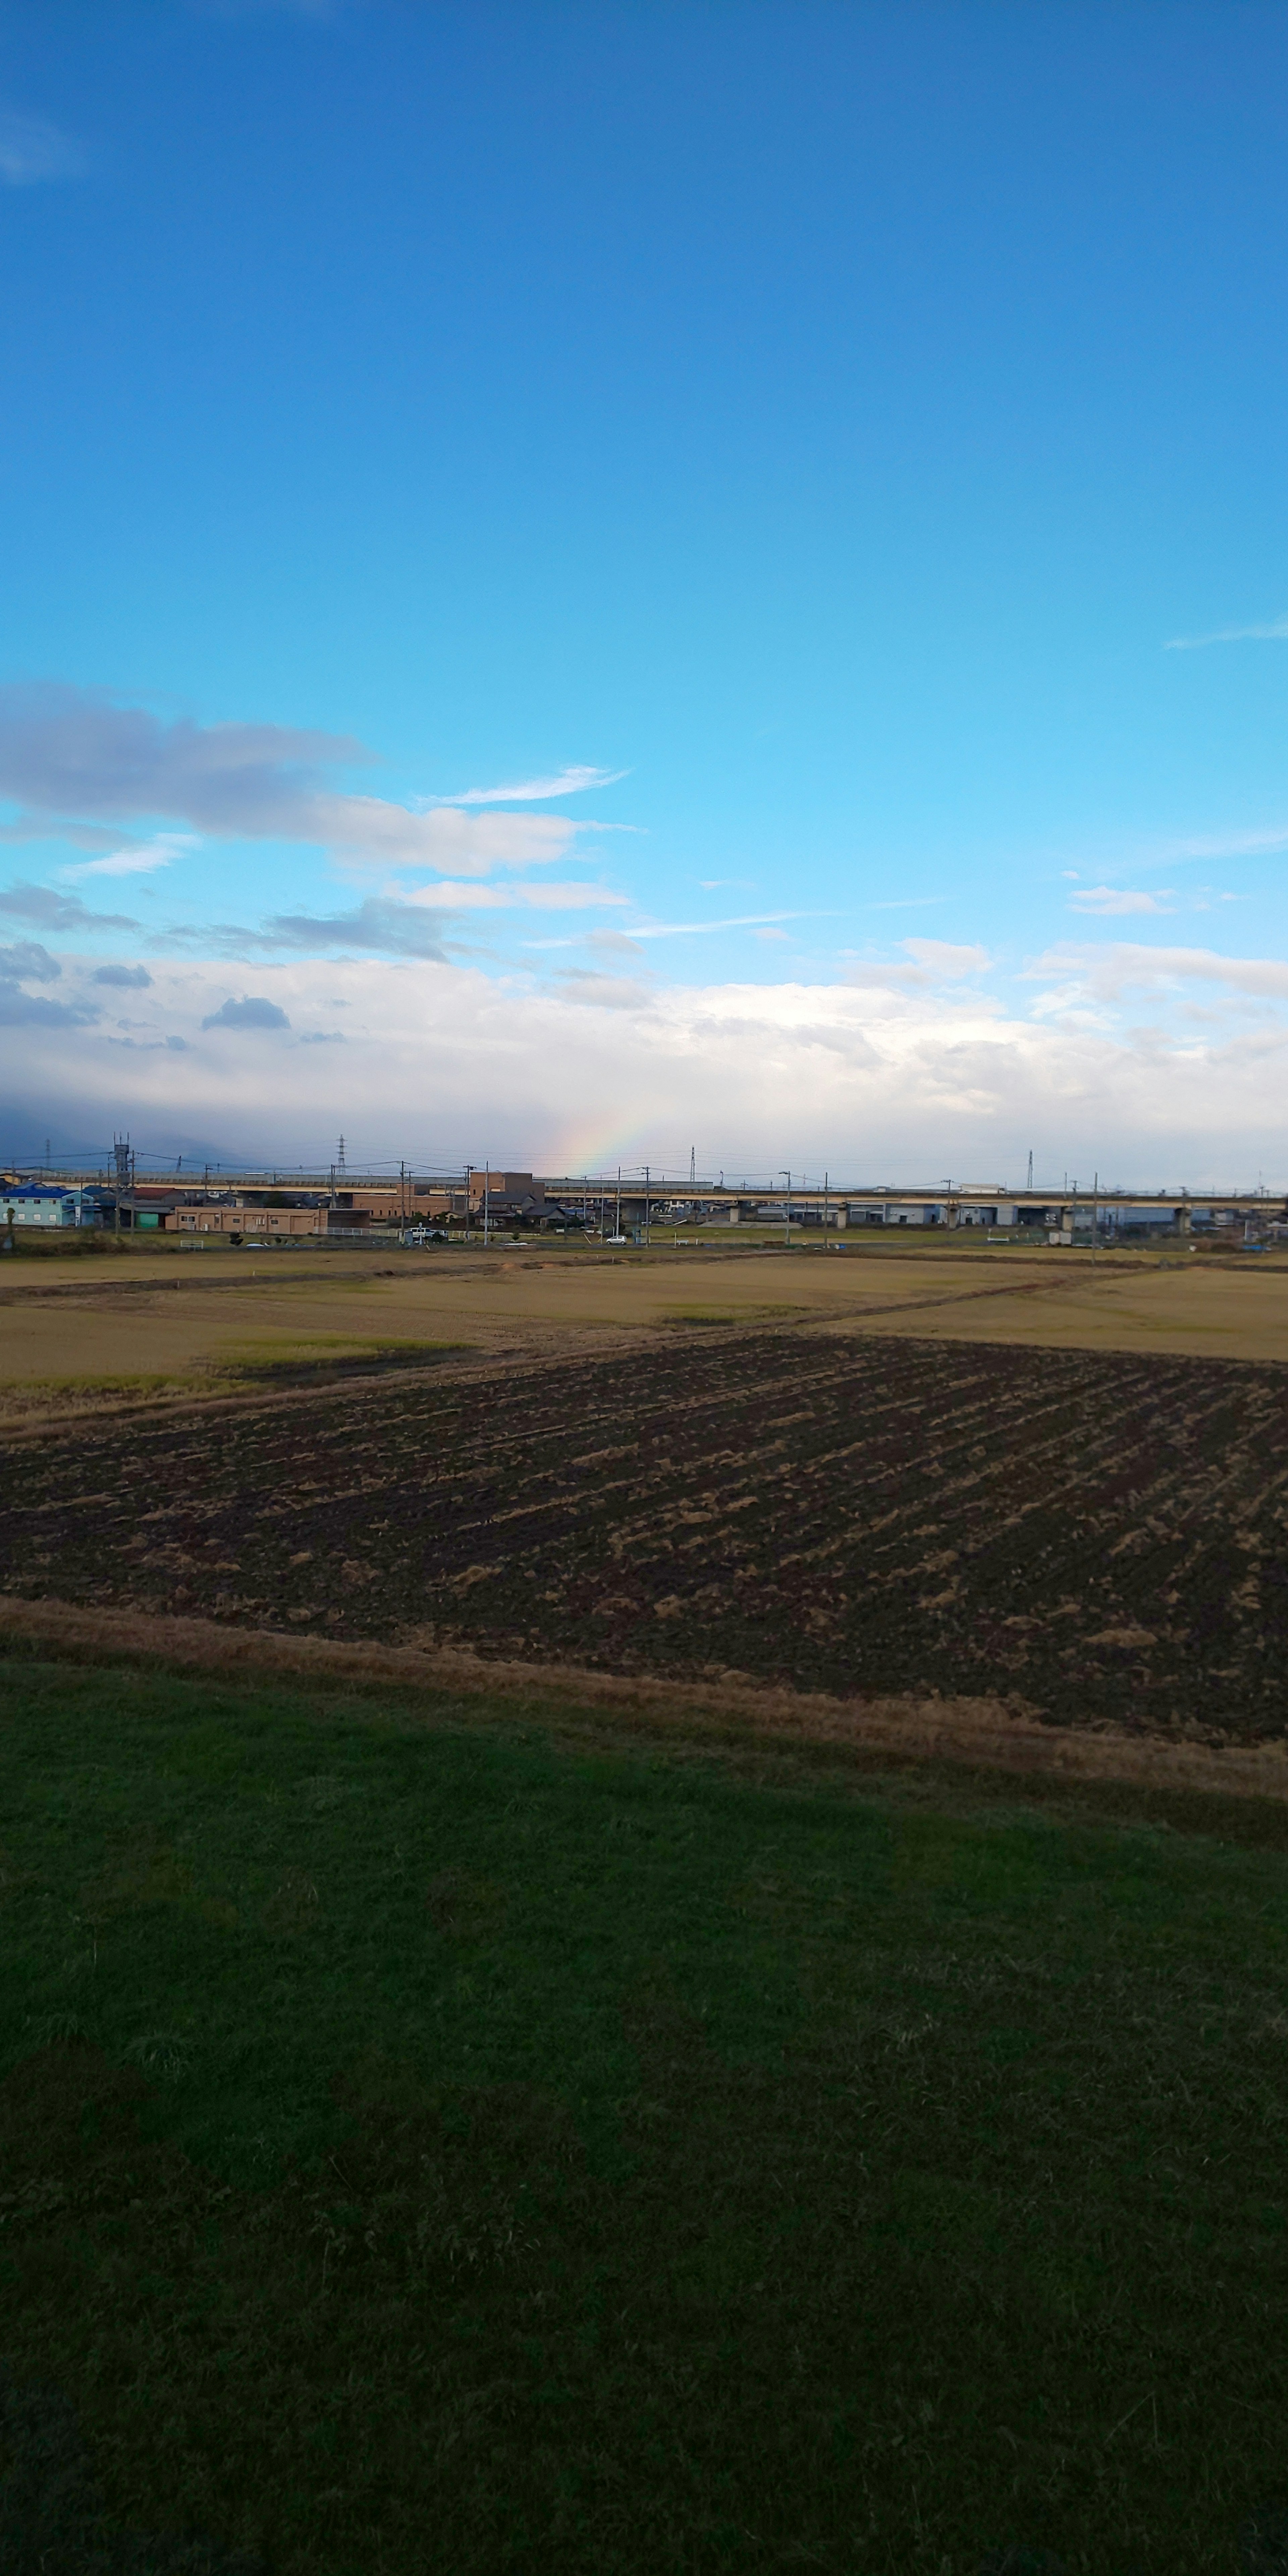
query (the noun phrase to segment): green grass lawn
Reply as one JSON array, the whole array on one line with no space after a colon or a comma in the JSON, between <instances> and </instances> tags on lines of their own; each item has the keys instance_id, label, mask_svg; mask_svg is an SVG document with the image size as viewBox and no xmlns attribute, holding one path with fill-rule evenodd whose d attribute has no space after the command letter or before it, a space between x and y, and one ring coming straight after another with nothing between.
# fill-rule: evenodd
<instances>
[{"instance_id":1,"label":"green grass lawn","mask_svg":"<svg viewBox=\"0 0 1288 2576\"><path fill-rule=\"evenodd\" d=\"M1034 1803L950 1776L741 1775L734 1759L575 1739L499 1708L239 1685L9 1657L0 1662L3 2084L0 2088L0 2560L7 2571L216 2566L241 2549L279 2576L804 2569L968 2576L1018 2542L1091 2576L1197 2576L1288 2561L1238 2555L1250 2512L1287 2498L1288 1816L1212 1806L1207 1833L1132 1821L1105 1801ZM175 2554L184 2532L219 2546Z\"/></svg>"}]
</instances>

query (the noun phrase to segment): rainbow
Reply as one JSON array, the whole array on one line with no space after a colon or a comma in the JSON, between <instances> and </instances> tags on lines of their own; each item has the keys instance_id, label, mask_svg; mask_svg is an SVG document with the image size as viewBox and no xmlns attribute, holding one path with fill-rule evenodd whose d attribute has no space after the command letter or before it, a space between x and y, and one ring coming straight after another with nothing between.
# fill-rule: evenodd
<instances>
[{"instance_id":1,"label":"rainbow","mask_svg":"<svg viewBox=\"0 0 1288 2576\"><path fill-rule=\"evenodd\" d=\"M602 1112L593 1124L586 1118L571 1120L557 1131L550 1167L569 1177L584 1174L602 1177L615 1172L619 1163L633 1172L641 1154L641 1123L637 1116L628 1124L624 1119L609 1124Z\"/></svg>"}]
</instances>

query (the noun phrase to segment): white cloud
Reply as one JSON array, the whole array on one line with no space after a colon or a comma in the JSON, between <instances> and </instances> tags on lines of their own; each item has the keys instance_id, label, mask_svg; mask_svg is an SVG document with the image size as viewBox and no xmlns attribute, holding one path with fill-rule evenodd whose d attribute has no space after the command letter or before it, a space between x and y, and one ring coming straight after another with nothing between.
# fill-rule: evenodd
<instances>
[{"instance_id":1,"label":"white cloud","mask_svg":"<svg viewBox=\"0 0 1288 2576\"><path fill-rule=\"evenodd\" d=\"M1288 640L1288 615L1282 615L1268 622L1227 628L1198 635L1168 639L1163 649L1171 651L1197 650L1208 645L1246 640Z\"/></svg>"},{"instance_id":2,"label":"white cloud","mask_svg":"<svg viewBox=\"0 0 1288 2576\"><path fill-rule=\"evenodd\" d=\"M787 911L700 922L641 925L632 925L630 937L641 940L705 934L739 928L757 929L786 921L817 917L803 912Z\"/></svg>"},{"instance_id":3,"label":"white cloud","mask_svg":"<svg viewBox=\"0 0 1288 2576\"><path fill-rule=\"evenodd\" d=\"M561 883L545 881L533 885L515 886L507 890L511 899L531 908L555 910L595 909L624 906L630 900L625 894L607 887L580 882Z\"/></svg>"},{"instance_id":4,"label":"white cloud","mask_svg":"<svg viewBox=\"0 0 1288 2576\"><path fill-rule=\"evenodd\" d=\"M574 910L624 906L630 898L613 889L584 881L496 884L464 883L444 880L402 892L401 901L416 908L453 910L533 908L547 910Z\"/></svg>"},{"instance_id":5,"label":"white cloud","mask_svg":"<svg viewBox=\"0 0 1288 2576\"><path fill-rule=\"evenodd\" d=\"M341 766L370 763L373 755L353 738L261 724L198 725L186 719L166 724L146 708L118 706L101 693L50 683L0 686L0 791L27 810L5 833L99 830L113 817L142 824L168 817L212 836L311 842L326 847L349 866L417 867L470 876L557 860L569 850L579 829L600 828L564 816L490 813L478 816L443 804L427 810L330 786L325 773Z\"/></svg>"},{"instance_id":6,"label":"white cloud","mask_svg":"<svg viewBox=\"0 0 1288 2576\"><path fill-rule=\"evenodd\" d=\"M736 929L759 931L765 926L793 920L824 917L795 911L727 918L713 921L655 924L632 924L629 936L633 941L641 941L713 933ZM566 940L525 941L524 946L532 949L547 948L571 944Z\"/></svg>"},{"instance_id":7,"label":"white cloud","mask_svg":"<svg viewBox=\"0 0 1288 2576\"><path fill-rule=\"evenodd\" d=\"M496 1139L496 1158L519 1167L605 1170L661 1157L668 1140L695 1132L713 1164L828 1166L850 1183L961 1166L1019 1180L1030 1144L1049 1170L1114 1163L1113 1178L1138 1187L1278 1177L1288 1159L1280 1108L1288 1072L1288 1018L1257 1018L1234 1028L1129 1031L1005 1016L967 987L892 990L879 1010L871 988L803 983L696 985L652 991L609 973L546 988L420 957L404 961L295 959L256 967L249 999L281 1012L291 1029L229 1026L226 967L151 960L154 987L137 995L136 1050L109 1047L106 1030L16 1002L22 1025L0 1041L0 1077L15 1134L23 1118L43 1137L49 1120L88 1135L128 1122L138 1144L208 1142L215 1152L327 1161L342 1127L355 1154L401 1152L422 1165L477 1157L481 1131ZM1205 952L1135 950L1117 965L1207 978L1251 976L1288 1003L1288 962L1217 959ZM1064 958L1070 1007L1086 988L1086 955ZM332 1031L343 1016L346 1044L298 1044L291 1032ZM273 1047L271 1086L264 1081L265 1047Z\"/></svg>"},{"instance_id":8,"label":"white cloud","mask_svg":"<svg viewBox=\"0 0 1288 2576\"><path fill-rule=\"evenodd\" d=\"M587 766L570 766L557 773L510 785L468 789L425 802L456 807L539 801L584 792L592 788L610 786L631 774L626 770L613 771Z\"/></svg>"},{"instance_id":9,"label":"white cloud","mask_svg":"<svg viewBox=\"0 0 1288 2576\"><path fill-rule=\"evenodd\" d=\"M65 867L61 872L64 877L73 879L88 876L111 877L154 872L170 865L173 859L185 849L197 846L196 836L190 834L168 833L159 835L151 842L124 848L99 858Z\"/></svg>"},{"instance_id":10,"label":"white cloud","mask_svg":"<svg viewBox=\"0 0 1288 2576\"><path fill-rule=\"evenodd\" d=\"M1064 944L1042 954L1025 971L1029 980L1057 979L1076 992L1114 1000L1130 989L1163 990L1194 982L1212 984L1258 999L1288 999L1288 960L1231 958L1205 949L1136 945L1123 942L1093 948Z\"/></svg>"},{"instance_id":11,"label":"white cloud","mask_svg":"<svg viewBox=\"0 0 1288 2576\"><path fill-rule=\"evenodd\" d=\"M637 1012L647 1008L650 998L649 989L638 981L585 969L566 968L557 970L553 981L563 1000L581 1007Z\"/></svg>"},{"instance_id":12,"label":"white cloud","mask_svg":"<svg viewBox=\"0 0 1288 2576\"><path fill-rule=\"evenodd\" d=\"M599 927L587 933L584 946L598 955L609 957L629 957L638 961L642 954L639 943L629 934L613 928Z\"/></svg>"},{"instance_id":13,"label":"white cloud","mask_svg":"<svg viewBox=\"0 0 1288 2576\"><path fill-rule=\"evenodd\" d=\"M1080 890L1069 897L1070 908L1084 913L1108 916L1160 914L1170 910L1173 890L1165 889L1156 894L1145 891L1121 889L1101 885Z\"/></svg>"},{"instance_id":14,"label":"white cloud","mask_svg":"<svg viewBox=\"0 0 1288 2576\"><path fill-rule=\"evenodd\" d=\"M961 980L987 970L992 962L988 951L980 945L965 945L920 938L910 938L901 943L917 966L929 974L946 980Z\"/></svg>"},{"instance_id":15,"label":"white cloud","mask_svg":"<svg viewBox=\"0 0 1288 2576\"><path fill-rule=\"evenodd\" d=\"M374 797L325 793L299 800L292 836L323 843L348 865L401 869L426 867L483 877L499 867L519 867L558 861L570 851L579 827L573 820L560 816L491 813L477 817L444 805L422 812Z\"/></svg>"}]
</instances>

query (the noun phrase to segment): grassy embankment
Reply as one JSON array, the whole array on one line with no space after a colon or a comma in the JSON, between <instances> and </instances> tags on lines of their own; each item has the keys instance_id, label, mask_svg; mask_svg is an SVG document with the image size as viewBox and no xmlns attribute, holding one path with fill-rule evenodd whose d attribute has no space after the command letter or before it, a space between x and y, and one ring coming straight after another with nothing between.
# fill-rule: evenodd
<instances>
[{"instance_id":1,"label":"grassy embankment","mask_svg":"<svg viewBox=\"0 0 1288 2576\"><path fill-rule=\"evenodd\" d=\"M1238 2527L1284 2485L1288 1808L1153 1798L1147 1822L1129 1790L1026 1792L960 1773L812 1770L803 1756L668 1754L567 1710L258 1687L10 1658L3 1661L3 2342L11 2376L17 2461L0 2505L5 2566L177 2567L163 2549L129 2557L119 2532L202 2530L286 2576L404 2571L817 2569L966 2576L1025 2540L1087 2576L1234 2576ZM73 2548L75 2436L61 2401L76 2408L108 2516Z\"/></svg>"}]
</instances>

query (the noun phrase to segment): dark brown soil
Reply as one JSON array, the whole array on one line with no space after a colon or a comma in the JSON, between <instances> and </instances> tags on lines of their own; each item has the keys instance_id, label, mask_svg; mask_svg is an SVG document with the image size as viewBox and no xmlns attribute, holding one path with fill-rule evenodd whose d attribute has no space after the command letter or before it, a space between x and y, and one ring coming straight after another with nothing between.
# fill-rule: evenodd
<instances>
[{"instance_id":1,"label":"dark brown soil","mask_svg":"<svg viewBox=\"0 0 1288 2576\"><path fill-rule=\"evenodd\" d=\"M107 1424L9 1454L0 1509L0 1587L25 1597L143 1608L352 1639L465 1641L486 1654L556 1657L623 1673L733 1675L837 1694L1002 1691L1060 1723L1102 1722L1247 1739L1288 1733L1283 1670L1288 1621L1288 1372L1278 1366L744 1332L704 1332L598 1360L514 1368L483 1383L362 1382L219 1416Z\"/></svg>"}]
</instances>

